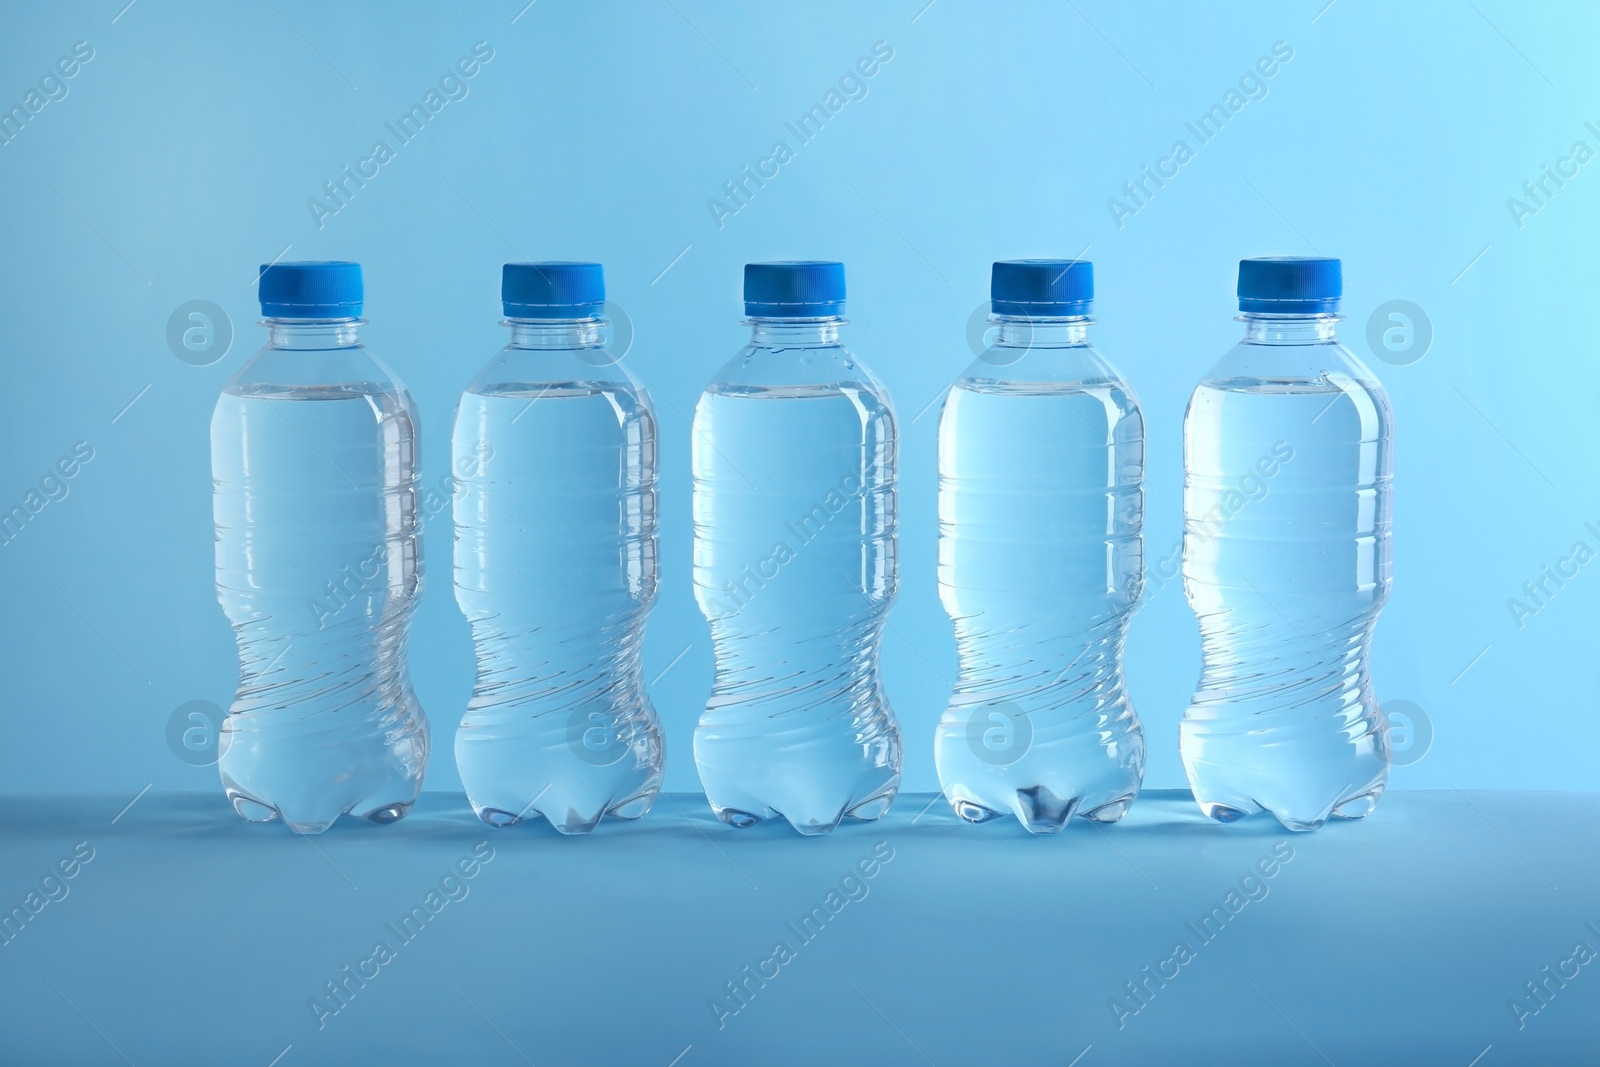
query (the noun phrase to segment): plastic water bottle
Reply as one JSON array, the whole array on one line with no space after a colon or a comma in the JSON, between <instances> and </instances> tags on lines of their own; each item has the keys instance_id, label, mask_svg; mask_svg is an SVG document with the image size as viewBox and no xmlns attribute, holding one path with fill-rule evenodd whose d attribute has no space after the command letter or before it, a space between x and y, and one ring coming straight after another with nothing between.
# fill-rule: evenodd
<instances>
[{"instance_id":1,"label":"plastic water bottle","mask_svg":"<svg viewBox=\"0 0 1600 1067\"><path fill-rule=\"evenodd\" d=\"M991 321L999 330L994 343L955 382L944 403L939 430L940 597L957 630L959 672L952 699L937 728L934 753L943 791L959 817L978 824L1010 812L1032 833L1057 833L1074 814L1105 824L1122 819L1141 787L1145 750L1142 730L1123 683L1122 652L1127 625L1142 589L1144 425L1138 401L1120 374L1087 340L1093 294L1092 265L1084 260L997 261L992 269Z\"/></svg>"},{"instance_id":2,"label":"plastic water bottle","mask_svg":"<svg viewBox=\"0 0 1600 1067\"><path fill-rule=\"evenodd\" d=\"M608 343L602 268L598 263L509 263L503 268L502 299L511 342L469 384L456 410L452 441L455 478L455 583L457 603L471 624L477 659L477 683L456 736L457 766L472 807L485 822L503 827L537 814L565 834L590 832L605 815L631 820L647 813L659 790L663 764L662 732L642 679L641 645L645 620L656 593L656 418L648 396Z\"/></svg>"},{"instance_id":3,"label":"plastic water bottle","mask_svg":"<svg viewBox=\"0 0 1600 1067\"><path fill-rule=\"evenodd\" d=\"M416 501L416 412L405 386L359 342L363 283L358 263L282 263L262 267L258 291L270 341L227 384L212 414L211 435L218 598L234 629L241 658L240 687L221 731L219 769L227 795L238 813L252 822L281 818L296 833L320 833L346 812L383 824L404 817L419 794L429 747L427 723L410 685L406 665L407 629L419 594L422 574Z\"/></svg>"},{"instance_id":4,"label":"plastic water bottle","mask_svg":"<svg viewBox=\"0 0 1600 1067\"><path fill-rule=\"evenodd\" d=\"M1368 641L1391 584L1392 415L1388 398L1372 372L1334 338L1343 283L1338 259L1286 258L1241 261L1238 290L1246 337L1211 370L1192 395L1185 422L1184 588L1201 624L1203 663L1199 686L1181 727L1182 756L1194 794L1205 814L1225 823L1266 809L1290 830L1313 830L1329 817L1360 818L1374 809L1390 769L1388 724L1372 692L1368 666Z\"/></svg>"},{"instance_id":5,"label":"plastic water bottle","mask_svg":"<svg viewBox=\"0 0 1600 1067\"><path fill-rule=\"evenodd\" d=\"M706 796L719 819L738 828L780 815L802 834L824 834L844 819L875 820L887 811L900 781L902 749L898 727L882 690L878 659L881 634L896 590L896 425L888 394L840 340L845 293L843 265L835 262L754 263L745 267L744 302L752 341L719 371L696 405L692 439L695 594L712 630L716 665L714 689L695 733L695 755Z\"/></svg>"}]
</instances>

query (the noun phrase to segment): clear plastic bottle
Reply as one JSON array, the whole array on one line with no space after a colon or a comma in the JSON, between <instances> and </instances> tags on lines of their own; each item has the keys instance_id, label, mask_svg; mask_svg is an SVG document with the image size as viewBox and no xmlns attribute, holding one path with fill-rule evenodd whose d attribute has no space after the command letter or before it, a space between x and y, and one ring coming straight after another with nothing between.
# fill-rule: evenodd
<instances>
[{"instance_id":1,"label":"clear plastic bottle","mask_svg":"<svg viewBox=\"0 0 1600 1067\"><path fill-rule=\"evenodd\" d=\"M604 815L631 820L648 812L660 787L663 762L662 732L642 679L641 642L657 582L656 502L657 422L649 397L607 343L602 267L596 263L505 264L501 292L511 342L468 386L457 407L453 433L456 598L472 627L477 657L477 684L456 736L456 762L471 805L483 821L502 827L536 814L567 835L591 831Z\"/></svg>"},{"instance_id":2,"label":"clear plastic bottle","mask_svg":"<svg viewBox=\"0 0 1600 1067\"><path fill-rule=\"evenodd\" d=\"M959 672L952 699L937 727L934 754L944 794L960 817L978 824L1009 812L1033 833L1057 833L1074 814L1107 824L1123 817L1141 787L1145 750L1142 728L1125 689L1122 665L1124 637L1142 588L1144 422L1137 399L1120 374L1087 340L1093 293L1092 265L1086 261L1036 260L993 264L990 320L999 329L994 344L956 380L944 404L939 429L940 597L957 630Z\"/></svg>"},{"instance_id":3,"label":"clear plastic bottle","mask_svg":"<svg viewBox=\"0 0 1600 1067\"><path fill-rule=\"evenodd\" d=\"M227 384L212 414L211 435L218 598L235 631L241 658L240 686L219 738L219 773L237 813L251 821L282 819L296 833L320 833L346 812L383 824L405 816L420 791L429 747L428 725L410 685L406 665L407 630L421 588L422 568L418 533L415 407L404 385L358 341L363 294L360 266L353 263L282 263L262 267L259 296L270 341Z\"/></svg>"},{"instance_id":4,"label":"clear plastic bottle","mask_svg":"<svg viewBox=\"0 0 1600 1067\"><path fill-rule=\"evenodd\" d=\"M1374 374L1334 337L1343 282L1338 259L1282 258L1241 261L1238 290L1246 337L1207 374L1194 393L1185 419L1185 590L1201 626L1203 663L1199 686L1181 727L1181 754L1196 799L1207 816L1225 822L1266 810L1292 831L1313 830L1330 817L1358 818L1370 813L1381 795L1389 772L1388 724L1373 695L1368 668L1369 637L1389 591L1391 568L1392 415L1388 398Z\"/></svg>"},{"instance_id":5,"label":"clear plastic bottle","mask_svg":"<svg viewBox=\"0 0 1600 1067\"><path fill-rule=\"evenodd\" d=\"M712 379L695 409L692 440L695 593L712 631L717 669L713 692L695 733L695 757L708 800L721 821L742 828L777 815L804 835L828 833L843 819L872 820L886 813L900 782L902 747L898 728L882 689L878 658L881 635L896 589L896 430L894 413L884 389L839 339L845 295L843 265L831 261L747 264L744 283L745 311L753 339Z\"/></svg>"}]
</instances>

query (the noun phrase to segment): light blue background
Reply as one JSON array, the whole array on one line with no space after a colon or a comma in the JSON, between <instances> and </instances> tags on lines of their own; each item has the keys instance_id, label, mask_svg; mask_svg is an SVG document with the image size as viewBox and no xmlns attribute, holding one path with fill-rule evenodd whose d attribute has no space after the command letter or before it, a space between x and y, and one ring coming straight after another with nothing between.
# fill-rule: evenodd
<instances>
[{"instance_id":1,"label":"light blue background","mask_svg":"<svg viewBox=\"0 0 1600 1067\"><path fill-rule=\"evenodd\" d=\"M813 257L845 260L851 292L848 342L890 387L902 421L901 592L884 650L888 689L907 737L906 789L936 790L930 737L953 671L953 637L935 590L935 408L914 419L971 358L963 334L995 258L1088 254L1099 278L1095 340L1137 387L1148 421L1147 558L1162 559L1180 536L1181 415L1192 384L1235 338L1233 276L1241 255L1324 253L1345 259L1347 343L1376 367L1392 395L1398 425L1394 595L1378 626L1373 669L1380 699L1415 702L1437 733L1427 758L1395 773L1395 787L1594 788L1600 562L1591 562L1519 630L1506 601L1600 527L1591 317L1600 162L1590 162L1519 229L1505 202L1581 139L1600 151L1600 72L1592 60L1600 8L1487 1L1395 4L1349 0L1226 5L890 3L771 6L684 0L597 4L515 0L445 13L423 3L320 5L293 0L227 5L107 1L0 11L0 105L10 107L79 39L95 56L0 154L0 307L5 311L0 511L20 502L50 465L84 439L96 456L0 555L5 594L0 616L0 791L218 789L214 769L185 766L167 748L167 717L186 700L229 701L237 671L232 637L214 598L207 423L218 389L260 343L252 285L257 264L275 258L356 258L367 268L367 343L406 380L421 405L425 480L446 476L450 416L459 389L504 341L496 305L500 263L519 258L599 259L638 332L628 363L653 391L663 421L662 580L645 654L652 688L668 732L668 789L695 790L690 733L710 683L710 640L691 596L687 415L707 377L740 345L739 268L748 260ZM1147 786L1182 786L1176 728L1198 671L1198 632L1177 583L1150 582L1128 644L1130 687L1151 741ZM449 742L472 683L468 631L450 595L448 518L426 526L427 590L413 631L412 673L437 741L428 788L459 789ZM305 205L480 40L494 60L322 230ZM706 202L759 158L879 40L894 58L740 213L716 226ZM1169 147L1279 40L1295 57L1120 230L1105 203ZM164 341L168 315L191 298L221 304L237 332L226 359L202 369L177 360ZM1373 362L1364 337L1372 309L1393 298L1415 301L1432 318L1432 351L1410 367Z\"/></svg>"}]
</instances>

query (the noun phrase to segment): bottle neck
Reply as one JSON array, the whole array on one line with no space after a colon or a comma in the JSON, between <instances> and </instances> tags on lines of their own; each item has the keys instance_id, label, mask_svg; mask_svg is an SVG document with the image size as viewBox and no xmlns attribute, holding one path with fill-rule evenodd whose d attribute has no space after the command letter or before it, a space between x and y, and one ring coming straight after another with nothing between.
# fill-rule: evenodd
<instances>
[{"instance_id":1,"label":"bottle neck","mask_svg":"<svg viewBox=\"0 0 1600 1067\"><path fill-rule=\"evenodd\" d=\"M354 347L360 344L358 330L365 320L357 318L304 320L267 318L263 321L269 332L269 346L276 349L295 350L321 350Z\"/></svg>"},{"instance_id":2,"label":"bottle neck","mask_svg":"<svg viewBox=\"0 0 1600 1067\"><path fill-rule=\"evenodd\" d=\"M817 347L838 345L840 328L848 321L840 316L802 319L787 318L749 317L743 321L752 328L752 343L764 347Z\"/></svg>"},{"instance_id":3,"label":"bottle neck","mask_svg":"<svg viewBox=\"0 0 1600 1067\"><path fill-rule=\"evenodd\" d=\"M509 347L516 349L537 350L565 350L602 347L606 344L607 320L600 316L580 319L530 319L508 318L503 321L511 330Z\"/></svg>"},{"instance_id":4,"label":"bottle neck","mask_svg":"<svg viewBox=\"0 0 1600 1067\"><path fill-rule=\"evenodd\" d=\"M998 331L993 343L993 347L1016 348L1055 348L1087 345L1087 328L1095 321L1087 316L1068 316L1064 317L991 315L989 321Z\"/></svg>"},{"instance_id":5,"label":"bottle neck","mask_svg":"<svg viewBox=\"0 0 1600 1067\"><path fill-rule=\"evenodd\" d=\"M1302 345L1334 341L1336 323L1343 317L1336 314L1309 314L1299 315L1243 313L1237 319L1245 323L1246 331L1244 343L1268 345Z\"/></svg>"}]
</instances>

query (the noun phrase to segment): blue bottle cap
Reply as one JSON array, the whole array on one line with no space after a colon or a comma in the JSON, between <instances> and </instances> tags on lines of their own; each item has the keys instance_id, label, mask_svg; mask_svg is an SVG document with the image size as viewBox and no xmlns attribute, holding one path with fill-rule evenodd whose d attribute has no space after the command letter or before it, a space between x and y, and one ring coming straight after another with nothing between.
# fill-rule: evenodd
<instances>
[{"instance_id":1,"label":"blue bottle cap","mask_svg":"<svg viewBox=\"0 0 1600 1067\"><path fill-rule=\"evenodd\" d=\"M1093 267L1090 261L1037 259L1031 260L997 261L993 264L991 278L991 312L997 315L1052 316L1059 317L1089 315L1093 299Z\"/></svg>"},{"instance_id":2,"label":"blue bottle cap","mask_svg":"<svg viewBox=\"0 0 1600 1067\"><path fill-rule=\"evenodd\" d=\"M334 319L359 317L363 309L364 292L361 268L358 263L338 261L284 262L261 265L258 292L263 318Z\"/></svg>"},{"instance_id":3,"label":"blue bottle cap","mask_svg":"<svg viewBox=\"0 0 1600 1067\"><path fill-rule=\"evenodd\" d=\"M511 318L551 319L571 319L596 317L602 314L605 296L602 264L589 262L548 261L532 263L507 263L502 268L502 303L504 315Z\"/></svg>"},{"instance_id":4,"label":"blue bottle cap","mask_svg":"<svg viewBox=\"0 0 1600 1067\"><path fill-rule=\"evenodd\" d=\"M1340 259L1325 257L1266 257L1240 260L1237 290L1240 311L1248 313L1285 314L1330 314L1338 311L1342 294L1342 273Z\"/></svg>"},{"instance_id":5,"label":"blue bottle cap","mask_svg":"<svg viewBox=\"0 0 1600 1067\"><path fill-rule=\"evenodd\" d=\"M747 264L744 270L744 313L751 317L812 318L837 316L843 313L846 292L843 263L830 261L785 261Z\"/></svg>"}]
</instances>

